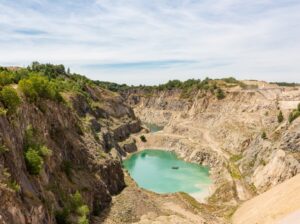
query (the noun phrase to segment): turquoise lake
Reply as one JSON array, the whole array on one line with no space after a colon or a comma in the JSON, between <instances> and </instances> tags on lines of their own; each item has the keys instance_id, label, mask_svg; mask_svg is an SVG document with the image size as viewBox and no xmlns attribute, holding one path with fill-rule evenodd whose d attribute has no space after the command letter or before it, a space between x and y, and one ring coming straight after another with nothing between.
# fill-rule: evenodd
<instances>
[{"instance_id":1,"label":"turquoise lake","mask_svg":"<svg viewBox=\"0 0 300 224\"><path fill-rule=\"evenodd\" d=\"M186 162L177 158L176 153L159 150L146 150L133 154L122 163L133 179L137 182L138 186L157 193L165 193L184 192L192 194L204 192L208 190L208 187L211 182L209 175L209 171L207 167L202 166L195 164Z\"/></svg>"}]
</instances>

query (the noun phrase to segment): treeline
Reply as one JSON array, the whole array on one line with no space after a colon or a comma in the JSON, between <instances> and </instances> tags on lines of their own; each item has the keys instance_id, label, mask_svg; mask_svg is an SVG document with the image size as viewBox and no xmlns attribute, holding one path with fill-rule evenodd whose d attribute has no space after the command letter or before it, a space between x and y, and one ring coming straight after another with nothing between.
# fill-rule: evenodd
<instances>
[{"instance_id":1,"label":"treeline","mask_svg":"<svg viewBox=\"0 0 300 224\"><path fill-rule=\"evenodd\" d=\"M164 84L149 86L145 85L133 86L129 86L125 84L120 84L122 85L116 83L96 81L97 84L112 91L119 92L130 90L143 90L149 92L157 91L176 90L181 90L181 98L188 98L196 92L200 90L209 91L215 94L218 99L224 99L225 95L221 87L224 83L232 86L236 86L238 85L245 89L246 85L232 77L228 78L220 79L214 79L206 78L202 80L198 79L189 79L185 81L175 80L171 80Z\"/></svg>"},{"instance_id":2,"label":"treeline","mask_svg":"<svg viewBox=\"0 0 300 224\"><path fill-rule=\"evenodd\" d=\"M131 86L124 84L120 84L109 82L95 81L97 84L112 91L122 91L132 89L154 90L168 90L179 89L183 90L192 88L199 89L205 89L207 90L214 89L219 85L218 82L221 81L228 84L238 85L242 87L246 85L232 77L228 78L218 79L214 79L206 78L202 80L200 79L189 79L185 81L175 80L171 80L164 84L148 86L149 85L141 85L135 86L131 85Z\"/></svg>"},{"instance_id":3,"label":"treeline","mask_svg":"<svg viewBox=\"0 0 300 224\"><path fill-rule=\"evenodd\" d=\"M271 84L275 84L279 86L288 87L295 87L300 86L300 83L296 83L292 82L294 83L282 82L271 82Z\"/></svg>"}]
</instances>

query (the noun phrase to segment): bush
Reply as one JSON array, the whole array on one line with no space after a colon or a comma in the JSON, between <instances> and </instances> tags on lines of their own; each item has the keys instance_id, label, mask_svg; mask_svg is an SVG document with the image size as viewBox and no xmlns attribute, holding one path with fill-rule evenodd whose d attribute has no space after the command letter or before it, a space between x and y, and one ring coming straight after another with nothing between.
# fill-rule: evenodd
<instances>
[{"instance_id":1,"label":"bush","mask_svg":"<svg viewBox=\"0 0 300 224\"><path fill-rule=\"evenodd\" d=\"M265 133L264 131L261 135L262 140L263 139L267 139L266 131Z\"/></svg>"},{"instance_id":2,"label":"bush","mask_svg":"<svg viewBox=\"0 0 300 224\"><path fill-rule=\"evenodd\" d=\"M17 83L22 79L28 78L30 73L29 72L27 69L23 68L20 69L14 72L14 82Z\"/></svg>"},{"instance_id":3,"label":"bush","mask_svg":"<svg viewBox=\"0 0 300 224\"><path fill-rule=\"evenodd\" d=\"M216 95L217 99L220 100L225 98L225 95L222 89L221 88L217 88Z\"/></svg>"},{"instance_id":4,"label":"bush","mask_svg":"<svg viewBox=\"0 0 300 224\"><path fill-rule=\"evenodd\" d=\"M241 160L243 156L240 154L236 155L232 155L230 158L231 163L232 162L236 162L240 160L240 158Z\"/></svg>"},{"instance_id":5,"label":"bush","mask_svg":"<svg viewBox=\"0 0 300 224\"><path fill-rule=\"evenodd\" d=\"M70 223L68 218L72 217L72 221L74 217L75 216L77 220L76 224L88 224L89 222L88 218L89 210L88 206L85 204L79 191L76 191L76 193L68 196L66 200L64 202L64 208L61 210L55 212L55 216L57 224L63 224Z\"/></svg>"},{"instance_id":6,"label":"bush","mask_svg":"<svg viewBox=\"0 0 300 224\"><path fill-rule=\"evenodd\" d=\"M21 101L15 89L9 86L6 86L1 90L0 95L1 99L5 106L8 110L8 112L12 113L13 112L16 110L19 105L20 105Z\"/></svg>"},{"instance_id":7,"label":"bush","mask_svg":"<svg viewBox=\"0 0 300 224\"><path fill-rule=\"evenodd\" d=\"M12 76L11 72L7 71L1 71L0 74L0 86L4 86L10 84L14 82L13 75Z\"/></svg>"},{"instance_id":8,"label":"bush","mask_svg":"<svg viewBox=\"0 0 300 224\"><path fill-rule=\"evenodd\" d=\"M7 110L1 107L0 108L0 116L5 116L7 114Z\"/></svg>"},{"instance_id":9,"label":"bush","mask_svg":"<svg viewBox=\"0 0 300 224\"><path fill-rule=\"evenodd\" d=\"M300 116L300 111L296 110L295 110L289 114L289 122L291 123L297 118Z\"/></svg>"},{"instance_id":10,"label":"bush","mask_svg":"<svg viewBox=\"0 0 300 224\"><path fill-rule=\"evenodd\" d=\"M277 117L278 121L278 123L281 123L284 119L282 112L283 111L280 111Z\"/></svg>"},{"instance_id":11,"label":"bush","mask_svg":"<svg viewBox=\"0 0 300 224\"><path fill-rule=\"evenodd\" d=\"M38 175L40 172L42 168L43 163L43 159L42 158L37 151L31 148L29 148L25 154L25 160L27 168L30 174L34 175Z\"/></svg>"},{"instance_id":12,"label":"bush","mask_svg":"<svg viewBox=\"0 0 300 224\"><path fill-rule=\"evenodd\" d=\"M24 155L27 168L28 172L33 175L37 175L39 174L45 159L51 156L52 154L52 150L51 150L44 145L40 143L40 141L38 137L37 132L30 124L25 131L24 146L25 153Z\"/></svg>"},{"instance_id":13,"label":"bush","mask_svg":"<svg viewBox=\"0 0 300 224\"><path fill-rule=\"evenodd\" d=\"M24 144L25 142L24 147L26 151L29 148L33 148L37 150L38 146L39 147L37 139L37 133L36 129L33 128L32 125L28 125L25 131Z\"/></svg>"},{"instance_id":14,"label":"bush","mask_svg":"<svg viewBox=\"0 0 300 224\"><path fill-rule=\"evenodd\" d=\"M43 98L58 101L62 101L62 98L58 90L58 88L55 82L53 81L49 81L48 78L40 75L33 75L26 79L22 79L19 83L19 86L27 98L32 102L36 102L39 98Z\"/></svg>"},{"instance_id":15,"label":"bush","mask_svg":"<svg viewBox=\"0 0 300 224\"><path fill-rule=\"evenodd\" d=\"M89 214L89 210L88 206L84 204L81 194L80 195L79 191L76 191L76 193L70 196L70 208L71 212L76 213L78 216L78 224L86 224L90 223L88 221L87 215Z\"/></svg>"},{"instance_id":16,"label":"bush","mask_svg":"<svg viewBox=\"0 0 300 224\"><path fill-rule=\"evenodd\" d=\"M16 192L20 192L21 190L21 188L19 184L15 181L11 181L7 184L9 188Z\"/></svg>"},{"instance_id":17,"label":"bush","mask_svg":"<svg viewBox=\"0 0 300 224\"><path fill-rule=\"evenodd\" d=\"M143 134L142 136L140 136L141 141L143 142L147 142L146 138Z\"/></svg>"},{"instance_id":18,"label":"bush","mask_svg":"<svg viewBox=\"0 0 300 224\"><path fill-rule=\"evenodd\" d=\"M8 152L9 150L4 144L0 144L0 154L2 154Z\"/></svg>"},{"instance_id":19,"label":"bush","mask_svg":"<svg viewBox=\"0 0 300 224\"><path fill-rule=\"evenodd\" d=\"M41 147L40 145L39 152L40 156L44 157L45 158L52 156L52 150L51 150L45 146L43 144Z\"/></svg>"}]
</instances>

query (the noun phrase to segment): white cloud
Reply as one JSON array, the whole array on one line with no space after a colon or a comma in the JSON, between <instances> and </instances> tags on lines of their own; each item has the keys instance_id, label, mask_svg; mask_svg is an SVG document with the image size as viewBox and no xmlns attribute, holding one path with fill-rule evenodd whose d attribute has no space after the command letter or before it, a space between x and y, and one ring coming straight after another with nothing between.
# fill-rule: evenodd
<instances>
[{"instance_id":1,"label":"white cloud","mask_svg":"<svg viewBox=\"0 0 300 224\"><path fill-rule=\"evenodd\" d=\"M300 39L300 5L297 1L287 0L254 0L250 1L234 0L155 0L151 1L141 0L101 0L93 1L83 0L63 1L37 0L28 2L3 0L0 5L0 64L12 64L25 65L36 59L43 62L63 63L71 67L73 71L82 72L92 78L130 83L155 83L174 78L186 79L192 77L201 78L206 75L215 76L233 75L242 79L249 78L254 79L295 81L300 82L300 65L299 61ZM143 62L161 61L195 61L199 63L169 64L169 67L145 68L134 69L130 66L116 69L112 66L102 68L101 64L112 64ZM98 64L101 66L89 67L90 64Z\"/></svg>"}]
</instances>

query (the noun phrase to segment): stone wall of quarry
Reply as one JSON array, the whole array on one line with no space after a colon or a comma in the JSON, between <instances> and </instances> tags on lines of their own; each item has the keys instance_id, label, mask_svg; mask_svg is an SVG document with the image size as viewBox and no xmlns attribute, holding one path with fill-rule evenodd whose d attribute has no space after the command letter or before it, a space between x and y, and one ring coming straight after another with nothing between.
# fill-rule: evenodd
<instances>
[{"instance_id":1,"label":"stone wall of quarry","mask_svg":"<svg viewBox=\"0 0 300 224\"><path fill-rule=\"evenodd\" d=\"M137 137L138 148L160 148L174 151L185 160L211 166L211 175L215 183L212 189L212 197L220 195L219 201L231 203L239 203L267 190L276 185L294 176L300 172L300 155L299 148L300 118L289 124L288 117L290 113L300 102L300 90L296 88L272 87L268 88L259 88L250 90L236 89L225 89L226 98L219 100L208 91L199 91L186 98L182 98L180 90L154 91L150 93L142 90L127 91L122 94L129 105L133 107L136 115L143 122L165 126L163 130L158 132L144 134L148 142L141 142ZM221 192L231 190L231 198L222 198ZM285 119L279 124L277 117L281 110ZM262 133L266 133L266 138L262 138Z\"/></svg>"}]
</instances>

